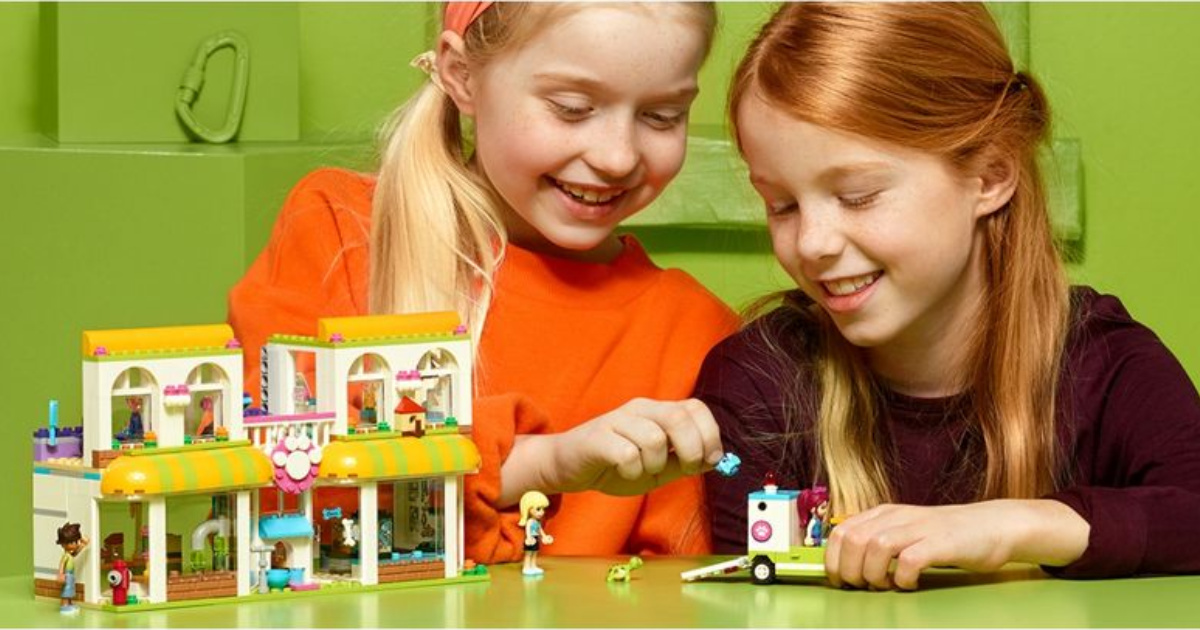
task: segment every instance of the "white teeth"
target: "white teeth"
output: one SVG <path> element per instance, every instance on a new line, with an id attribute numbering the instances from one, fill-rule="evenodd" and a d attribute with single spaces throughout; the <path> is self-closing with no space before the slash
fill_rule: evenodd
<path id="1" fill-rule="evenodd" d="M 852 294 L 873 283 L 879 277 L 878 272 L 861 276 L 822 283 L 825 289 L 834 296 L 842 296 Z"/>
<path id="2" fill-rule="evenodd" d="M 562 182 L 558 182 L 559 187 L 566 192 L 577 199 L 592 204 L 605 203 L 615 198 L 620 195 L 622 191 L 616 191 L 601 193 L 595 191 L 575 187 Z"/>

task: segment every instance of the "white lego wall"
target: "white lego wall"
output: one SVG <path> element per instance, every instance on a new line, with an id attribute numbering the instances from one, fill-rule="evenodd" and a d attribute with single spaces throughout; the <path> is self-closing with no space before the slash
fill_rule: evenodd
<path id="1" fill-rule="evenodd" d="M 221 375 L 221 408 L 213 411 L 220 414 L 219 421 L 228 431 L 230 440 L 245 439 L 242 424 L 242 361 L 240 353 L 199 356 L 102 361 L 84 360 L 82 368 L 83 381 L 84 433 L 84 462 L 90 462 L 94 450 L 110 450 L 113 437 L 112 423 L 114 396 L 145 395 L 148 399 L 141 411 L 147 430 L 154 430 L 160 447 L 183 445 L 185 432 L 183 407 L 168 408 L 164 403 L 163 388 L 169 385 L 186 384 L 190 375 L 204 364 L 214 365 Z M 114 385 L 124 372 L 131 369 L 141 369 L 147 373 L 150 383 L 144 383 L 134 391 L 114 391 Z"/>
<path id="2" fill-rule="evenodd" d="M 765 499 L 752 497 L 748 499 L 747 541 L 749 551 L 788 552 L 792 546 L 799 545 L 802 541 L 799 535 L 800 531 L 797 512 L 797 501 L 794 497 L 789 499 L 783 494 L 777 498 Z M 766 541 L 762 542 L 756 541 L 751 531 L 757 521 L 767 521 L 772 529 L 772 536 Z"/>

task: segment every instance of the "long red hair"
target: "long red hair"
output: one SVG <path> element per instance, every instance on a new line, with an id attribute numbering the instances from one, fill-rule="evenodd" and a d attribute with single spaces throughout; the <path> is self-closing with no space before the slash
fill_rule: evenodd
<path id="1" fill-rule="evenodd" d="M 984 5 L 960 3 L 800 3 L 786 3 L 764 26 L 739 65 L 731 89 L 729 110 L 733 115 L 750 92 L 797 119 L 937 155 L 963 174 L 995 151 L 1011 157 L 1018 170 L 1015 193 L 1006 207 L 984 218 L 984 301 L 962 386 L 969 396 L 971 428 L 987 458 L 979 467 L 978 498 L 1035 497 L 1053 489 L 1057 459 L 1054 429 L 1055 395 L 1069 316 L 1068 284 L 1052 232 L 1038 159 L 1038 147 L 1048 135 L 1050 112 L 1041 88 L 1031 76 L 1015 69 L 999 29 Z M 837 513 L 853 513 L 892 498 L 883 465 L 886 442 L 880 421 L 881 391 L 856 348 L 843 339 L 828 316 L 801 293 L 790 292 L 784 302 L 803 329 L 820 331 L 812 360 L 818 379 L 814 400 L 794 400 L 796 408 L 817 414 L 818 476 L 827 478 Z"/>

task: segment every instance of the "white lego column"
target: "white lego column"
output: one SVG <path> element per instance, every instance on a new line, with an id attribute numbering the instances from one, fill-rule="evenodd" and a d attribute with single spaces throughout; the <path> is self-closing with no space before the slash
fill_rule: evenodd
<path id="1" fill-rule="evenodd" d="M 185 432 L 185 407 L 167 407 L 164 403 L 165 396 L 161 395 L 161 392 L 157 392 L 151 396 L 150 406 L 150 413 L 156 414 L 155 416 L 159 421 L 153 429 L 156 434 L 159 446 L 179 446 L 183 444 Z M 148 426 L 147 431 L 152 430 Z"/>
<path id="2" fill-rule="evenodd" d="M 348 430 L 347 412 L 348 408 L 348 376 L 349 366 L 346 361 L 349 351 L 343 352 L 335 348 L 315 348 L 318 389 L 317 411 L 335 413 L 333 433 L 345 435 Z"/>
<path id="3" fill-rule="evenodd" d="M 227 380 L 222 389 L 222 412 L 221 422 L 228 432 L 229 440 L 238 440 L 246 438 L 243 426 L 242 394 L 243 376 L 242 354 L 239 354 L 221 358 L 220 365 L 225 374 Z"/>
<path id="4" fill-rule="evenodd" d="M 162 603 L 167 601 L 167 562 L 166 533 L 167 526 L 166 501 L 165 497 L 155 497 L 148 500 L 148 531 L 149 537 L 148 546 L 149 562 L 148 569 L 150 573 L 149 588 L 149 601 L 153 603 Z"/>
<path id="5" fill-rule="evenodd" d="M 270 392 L 266 396 L 267 411 L 271 415 L 282 415 L 294 413 L 295 409 L 291 391 L 295 377 L 295 366 L 290 355 L 289 348 L 278 344 L 271 343 L 266 346 L 267 362 L 266 381 Z"/>
<path id="6" fill-rule="evenodd" d="M 81 525 L 83 535 L 87 537 L 89 544 L 83 551 L 77 562 L 77 567 L 81 564 L 86 566 L 86 581 L 82 580 L 85 585 L 84 601 L 93 604 L 99 604 L 101 600 L 101 594 L 107 581 L 101 574 L 99 552 L 103 544 L 101 537 L 99 513 L 99 502 L 98 497 L 89 501 L 89 516 Z"/>
<path id="7" fill-rule="evenodd" d="M 293 547 L 293 566 L 298 566 L 304 569 L 305 580 L 313 581 L 313 537 L 309 536 L 306 540 L 296 542 Z M 313 496 L 314 489 L 311 487 L 300 494 L 300 508 L 308 522 L 314 524 L 314 531 L 318 521 L 314 519 L 313 511 L 314 507 Z"/>
<path id="8" fill-rule="evenodd" d="M 83 457 L 85 465 L 90 466 L 92 461 L 92 453 L 97 450 L 108 450 L 111 446 L 112 436 L 112 399 L 106 392 L 101 393 L 100 388 L 101 374 L 108 372 L 101 369 L 101 362 L 83 360 L 82 375 L 83 392 L 82 396 L 84 433 L 83 438 Z"/>
<path id="9" fill-rule="evenodd" d="M 472 383 L 473 371 L 473 357 L 470 343 L 463 341 L 460 346 L 455 347 L 454 358 L 457 365 L 458 374 L 452 379 L 453 410 L 459 427 L 469 427 L 472 423 L 472 399 L 473 387 Z"/>
<path id="10" fill-rule="evenodd" d="M 390 356 L 388 358 L 386 374 L 378 393 L 377 416 L 377 423 L 385 423 L 395 431 L 401 430 L 396 420 L 395 408 L 399 403 L 399 398 L 396 388 L 396 373 L 397 369 Z"/>
<path id="11" fill-rule="evenodd" d="M 379 551 L 378 518 L 378 487 L 376 482 L 364 482 L 360 489 L 359 520 L 360 540 L 359 544 L 360 580 L 363 585 L 373 585 L 378 584 L 378 555 Z"/>
<path id="12" fill-rule="evenodd" d="M 459 491 L 459 479 L 457 475 L 447 475 L 444 479 L 444 492 L 443 503 L 445 511 L 443 516 L 445 545 L 445 578 L 457 577 L 464 561 L 463 556 L 464 552 L 463 529 L 461 520 L 462 510 L 462 497 Z"/>
<path id="13" fill-rule="evenodd" d="M 252 509 L 251 494 L 257 499 L 258 491 L 241 491 L 236 493 L 236 532 L 237 546 L 235 560 L 235 564 L 237 591 L 238 596 L 244 596 L 250 594 L 249 569 L 252 563 L 250 550 L 252 542 L 257 542 L 254 532 L 258 528 L 253 526 L 257 510 Z"/>

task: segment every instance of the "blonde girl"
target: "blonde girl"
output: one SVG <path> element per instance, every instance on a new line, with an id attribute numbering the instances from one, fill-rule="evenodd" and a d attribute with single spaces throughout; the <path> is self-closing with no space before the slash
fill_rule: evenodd
<path id="1" fill-rule="evenodd" d="M 384 133 L 380 169 L 369 175 L 326 169 L 306 177 L 290 195 L 264 253 L 230 295 L 230 318 L 246 351 L 246 390 L 258 390 L 257 348 L 271 332 L 310 333 L 318 316 L 456 310 L 473 332 L 477 350 L 472 436 L 482 455 L 482 469 L 465 483 L 466 551 L 477 562 L 515 561 L 523 556 L 523 534 L 516 534 L 517 500 L 527 489 L 563 496 L 552 527 L 564 537 L 556 553 L 703 552 L 708 544 L 706 527 L 691 528 L 669 516 L 679 510 L 694 512 L 703 495 L 698 474 L 719 459 L 722 450 L 715 422 L 702 404 L 686 399 L 705 352 L 737 325 L 734 314 L 684 272 L 656 268 L 634 238 L 615 234 L 620 221 L 648 206 L 679 171 L 685 152 L 688 114 L 715 25 L 714 6 L 705 3 L 591 4 L 454 2 L 445 5 L 443 26 L 432 49 L 414 63 L 430 75 L 428 83 L 393 116 Z"/>

